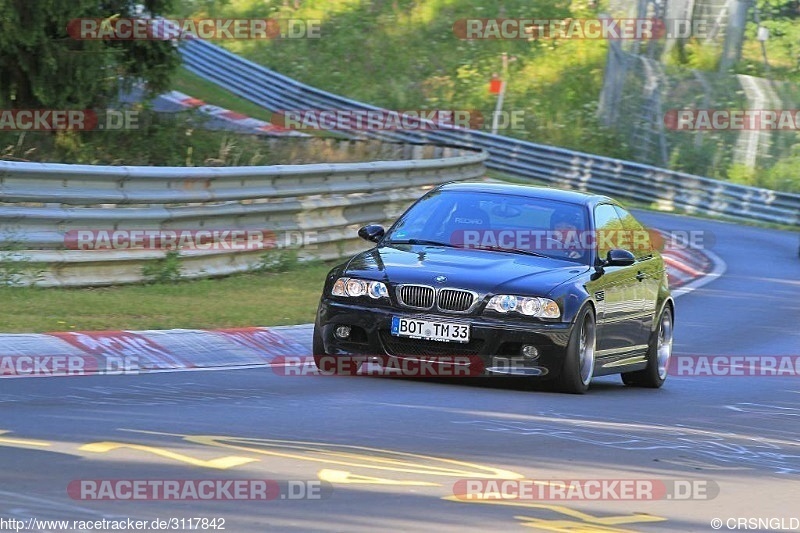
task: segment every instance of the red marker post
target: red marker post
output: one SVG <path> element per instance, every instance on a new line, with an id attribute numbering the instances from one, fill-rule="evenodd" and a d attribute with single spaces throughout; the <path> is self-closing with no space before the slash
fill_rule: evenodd
<path id="1" fill-rule="evenodd" d="M 496 134 L 499 126 L 499 118 L 502 112 L 503 102 L 506 89 L 506 80 L 508 77 L 508 66 L 509 58 L 507 53 L 502 53 L 502 60 L 503 78 L 499 78 L 495 73 L 490 81 L 490 93 L 499 95 L 498 96 L 497 102 L 492 122 L 492 134 Z"/>

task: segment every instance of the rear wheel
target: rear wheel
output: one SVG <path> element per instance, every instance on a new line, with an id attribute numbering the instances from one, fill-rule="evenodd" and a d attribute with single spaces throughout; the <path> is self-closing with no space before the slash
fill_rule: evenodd
<path id="1" fill-rule="evenodd" d="M 588 389 L 594 373 L 596 336 L 596 326 L 595 317 L 591 307 L 586 306 L 581 311 L 576 319 L 575 326 L 569 340 L 565 360 L 557 383 L 558 389 L 564 392 L 576 394 L 584 394 Z"/>
<path id="2" fill-rule="evenodd" d="M 651 339 L 647 359 L 647 367 L 640 371 L 624 373 L 621 375 L 623 383 L 627 385 L 651 388 L 660 388 L 667 378 L 670 358 L 672 354 L 673 336 L 673 313 L 670 307 L 666 306 L 659 319 L 658 326 Z"/>

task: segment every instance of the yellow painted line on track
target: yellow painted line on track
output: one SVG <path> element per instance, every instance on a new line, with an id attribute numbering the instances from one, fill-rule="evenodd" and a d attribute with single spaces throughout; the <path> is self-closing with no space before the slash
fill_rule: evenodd
<path id="1" fill-rule="evenodd" d="M 562 533 L 638 533 L 634 530 L 613 527 L 606 526 L 599 524 L 589 524 L 581 522 L 568 520 L 549 520 L 532 517 L 518 515 L 513 517 L 522 522 L 520 525 L 541 530 Z"/>
<path id="2" fill-rule="evenodd" d="M 318 472 L 318 480 L 341 484 L 364 484 L 379 485 L 402 486 L 426 486 L 437 487 L 442 485 L 432 482 L 409 480 L 397 480 L 359 475 L 347 471 L 328 469 L 323 469 Z"/>
<path id="3" fill-rule="evenodd" d="M 162 448 L 144 445 L 107 441 L 103 441 L 88 444 L 81 446 L 78 450 L 87 452 L 100 453 L 104 453 L 120 449 L 130 449 L 152 454 L 165 458 L 189 464 L 195 466 L 214 469 L 228 469 L 257 461 L 257 459 L 234 456 L 229 456 L 208 460 L 199 459 Z"/>
<path id="4" fill-rule="evenodd" d="M 156 435 L 179 437 L 187 442 L 251 453 L 353 468 L 388 471 L 401 473 L 462 478 L 499 479 L 523 479 L 522 475 L 511 471 L 457 460 L 411 453 L 352 445 L 268 439 L 247 438 L 213 435 L 185 435 L 133 430 L 124 430 Z"/>
<path id="5" fill-rule="evenodd" d="M 347 445 L 330 445 L 315 443 L 260 439 L 228 439 L 224 437 L 211 437 L 195 436 L 184 438 L 190 442 L 221 447 L 273 456 L 345 466 L 405 473 L 453 477 L 476 477 L 508 479 L 521 479 L 521 475 L 510 471 L 454 460 L 418 454 Z M 241 445 L 244 444 L 272 446 L 278 448 L 295 449 L 319 454 L 319 457 L 290 452 L 286 452 Z M 389 454 L 409 459 L 389 461 L 393 464 L 381 464 L 384 459 L 370 453 L 381 454 Z M 345 453 L 327 450 L 326 446 L 347 448 L 361 450 L 369 453 Z M 450 468 L 421 464 L 420 461 L 439 462 L 455 466 Z M 225 439 L 239 444 L 225 443 Z"/>
<path id="6" fill-rule="evenodd" d="M 27 448 L 43 448 L 52 446 L 52 443 L 45 441 L 29 439 L 20 439 L 4 437 L 0 437 L 0 445 L 3 446 Z M 11 432 L 7 430 L 0 430 L 0 436 Z"/>
<path id="7" fill-rule="evenodd" d="M 573 520 L 558 519 L 552 520 L 527 516 L 515 516 L 516 519 L 523 521 L 523 525 L 548 531 L 585 533 L 595 531 L 628 533 L 632 530 L 609 527 L 619 525 L 659 522 L 667 521 L 667 518 L 646 514 L 639 514 L 608 516 L 596 516 L 560 505 L 552 504 L 510 500 L 466 500 L 457 496 L 448 496 L 441 499 L 461 503 L 474 503 L 545 510 L 557 513 L 572 518 Z"/>
<path id="8" fill-rule="evenodd" d="M 522 475 L 512 471 L 458 460 L 412 453 L 352 445 L 269 439 L 246 438 L 212 435 L 189 435 L 120 429 L 124 431 L 181 438 L 185 442 L 258 454 L 363 469 L 446 477 L 513 480 L 524 479 Z M 554 512 L 563 516 L 554 520 L 524 515 L 513 516 L 523 526 L 562 533 L 630 533 L 634 530 L 615 528 L 619 525 L 660 522 L 668 519 L 646 514 L 596 516 L 560 505 L 513 500 L 491 499 L 466 499 L 458 495 L 449 495 L 440 500 L 472 504 L 476 503 Z M 208 460 L 201 459 L 160 447 L 115 441 L 99 441 L 80 446 L 77 450 L 93 454 L 128 449 L 203 468 L 228 469 L 258 461 L 256 458 L 231 455 Z M 325 468 L 317 472 L 318 479 L 331 483 L 395 486 L 442 487 L 440 483 L 417 479 L 393 479 L 363 475 L 342 469 Z M 46 441 L 5 437 L 9 430 L 0 430 L 0 446 L 6 446 L 38 449 L 51 447 L 52 443 Z"/>

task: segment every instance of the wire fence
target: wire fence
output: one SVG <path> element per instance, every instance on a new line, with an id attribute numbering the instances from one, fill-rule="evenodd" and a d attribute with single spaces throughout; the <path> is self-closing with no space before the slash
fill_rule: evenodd
<path id="1" fill-rule="evenodd" d="M 800 137 L 796 128 L 763 127 L 747 128 L 678 128 L 672 121 L 678 112 L 689 110 L 694 112 L 715 110 L 790 111 L 800 107 L 800 89 L 793 84 L 745 75 L 677 67 L 671 59 L 675 46 L 684 46 L 680 39 L 668 39 L 659 41 L 611 41 L 599 108 L 602 123 L 623 133 L 636 161 L 718 178 L 734 178 L 773 167 L 779 160 L 800 156 Z M 732 4 L 741 0 L 643 0 L 635 3 L 614 0 L 610 6 L 613 16 L 652 17 L 663 13 L 666 18 L 690 20 L 693 25 L 703 23 L 707 29 L 702 44 L 708 54 L 723 54 Z"/>

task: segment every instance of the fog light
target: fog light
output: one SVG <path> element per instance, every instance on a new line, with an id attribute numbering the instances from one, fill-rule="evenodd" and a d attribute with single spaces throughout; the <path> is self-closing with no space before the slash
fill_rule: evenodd
<path id="1" fill-rule="evenodd" d="M 351 327 L 346 325 L 340 325 L 335 328 L 335 335 L 337 338 L 344 339 L 348 338 L 351 332 Z"/>
<path id="2" fill-rule="evenodd" d="M 535 346 L 531 345 L 523 345 L 521 351 L 523 356 L 527 358 L 532 359 L 538 358 L 539 354 L 538 350 Z"/>

